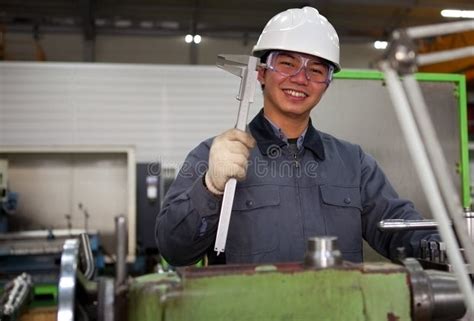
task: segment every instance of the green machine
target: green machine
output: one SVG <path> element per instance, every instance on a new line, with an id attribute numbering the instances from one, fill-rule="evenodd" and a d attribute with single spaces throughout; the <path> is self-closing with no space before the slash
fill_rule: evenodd
<path id="1" fill-rule="evenodd" d="M 454 278 L 445 272 L 428 273 L 416 268 L 416 261 L 407 260 L 407 267 L 385 263 L 378 263 L 355 265 L 345 262 L 339 266 L 323 269 L 314 269 L 301 264 L 282 264 L 263 266 L 247 265 L 181 269 L 176 272 L 143 276 L 133 280 L 129 292 L 128 320 L 158 321 L 201 320 L 330 320 L 455 320 L 463 316 L 465 310 L 461 296 L 456 287 Z M 441 287 L 445 291 L 438 291 Z"/>
<path id="2" fill-rule="evenodd" d="M 411 258 L 403 259 L 400 265 L 388 263 L 376 263 L 356 264 L 342 261 L 335 237 L 314 237 L 309 240 L 304 262 L 267 265 L 220 265 L 201 268 L 190 267 L 133 278 L 127 278 L 125 253 L 126 237 L 119 225 L 117 232 L 117 262 L 115 278 L 91 280 L 84 277 L 78 240 L 67 240 L 61 261 L 61 277 L 59 283 L 58 321 L 86 320 L 79 311 L 89 311 L 89 318 L 106 321 L 129 320 L 152 321 L 216 320 L 281 320 L 294 321 L 317 320 L 399 320 L 459 320 L 466 312 L 462 296 L 452 273 L 423 269 L 416 259 Z"/>

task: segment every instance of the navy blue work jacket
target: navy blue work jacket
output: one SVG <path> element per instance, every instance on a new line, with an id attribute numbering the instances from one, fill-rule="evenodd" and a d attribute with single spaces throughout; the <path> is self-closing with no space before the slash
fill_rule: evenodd
<path id="1" fill-rule="evenodd" d="M 338 244 L 344 259 L 355 262 L 361 262 L 363 258 L 362 245 L 363 238 L 378 252 L 388 258 L 397 259 L 397 248 L 403 246 L 410 257 L 417 254 L 420 239 L 430 239 L 430 233 L 425 231 L 389 233 L 382 233 L 377 228 L 377 223 L 384 219 L 422 219 L 421 215 L 415 210 L 412 203 L 399 197 L 375 160 L 358 146 L 339 139 L 315 129 L 310 123 L 305 135 L 302 148 L 296 151 L 275 135 L 271 126 L 261 111 L 249 125 L 250 132 L 257 142 L 257 146 L 251 151 L 246 179 L 237 185 L 225 252 L 226 263 L 273 263 L 303 260 L 307 238 L 314 236 L 330 235 L 338 237 Z M 214 247 L 221 202 L 221 198 L 210 193 L 203 183 L 212 139 L 207 139 L 190 152 L 175 181 L 167 193 L 162 210 L 157 217 L 156 234 L 159 251 L 171 265 L 185 265 L 195 263 L 210 249 Z"/>

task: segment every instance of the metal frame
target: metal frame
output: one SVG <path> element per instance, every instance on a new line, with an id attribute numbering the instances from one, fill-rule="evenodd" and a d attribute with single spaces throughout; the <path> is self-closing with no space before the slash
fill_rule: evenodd
<path id="1" fill-rule="evenodd" d="M 455 59 L 465 56 L 474 55 L 474 47 L 434 53 L 417 55 L 414 39 L 463 31 L 474 30 L 474 22 L 469 21 L 408 28 L 404 30 L 395 30 L 392 34 L 390 44 L 378 66 L 383 73 L 389 94 L 391 99 L 411 156 L 422 184 L 422 188 L 428 199 L 433 216 L 438 223 L 439 232 L 446 245 L 446 250 L 470 315 L 474 314 L 474 290 L 468 275 L 468 271 L 459 247 L 463 246 L 465 259 L 470 266 L 474 266 L 474 246 L 466 226 L 466 218 L 462 216 L 463 210 L 458 194 L 450 176 L 447 163 L 434 127 L 418 82 L 414 75 L 417 65 L 421 65 Z M 457 236 L 449 225 L 450 219 L 456 229 Z"/>
<path id="2" fill-rule="evenodd" d="M 472 200 L 470 190 L 471 190 L 469 158 L 468 122 L 467 121 L 467 101 L 466 80 L 464 75 L 456 74 L 426 73 L 416 73 L 415 76 L 416 80 L 423 82 L 451 82 L 455 84 L 457 89 L 458 101 L 459 136 L 460 151 L 459 160 L 460 158 L 459 174 L 461 178 L 461 198 L 462 206 L 466 209 L 471 207 Z M 364 70 L 351 69 L 347 70 L 344 70 L 334 75 L 334 79 L 349 79 L 372 80 L 377 80 L 384 81 L 384 76 L 382 72 L 369 70 Z"/>

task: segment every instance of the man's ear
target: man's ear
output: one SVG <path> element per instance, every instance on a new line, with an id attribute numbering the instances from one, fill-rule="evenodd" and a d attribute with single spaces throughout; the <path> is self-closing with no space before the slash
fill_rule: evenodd
<path id="1" fill-rule="evenodd" d="M 324 90 L 323 94 L 325 94 L 331 83 L 331 82 L 327 84 L 326 85 L 326 86 Z"/>
<path id="2" fill-rule="evenodd" d="M 261 85 L 264 85 L 265 83 L 265 75 L 266 69 L 262 67 L 258 67 L 258 78 L 257 78 Z"/>

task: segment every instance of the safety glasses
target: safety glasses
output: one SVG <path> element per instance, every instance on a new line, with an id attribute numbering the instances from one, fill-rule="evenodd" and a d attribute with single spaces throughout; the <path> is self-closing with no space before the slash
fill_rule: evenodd
<path id="1" fill-rule="evenodd" d="M 279 73 L 280 75 L 291 77 L 296 75 L 304 68 L 306 78 L 311 82 L 328 84 L 331 82 L 334 69 L 332 65 L 323 61 L 312 58 L 306 58 L 299 54 L 290 52 L 280 51 L 272 51 L 267 58 L 266 64 L 266 68 Z"/>

